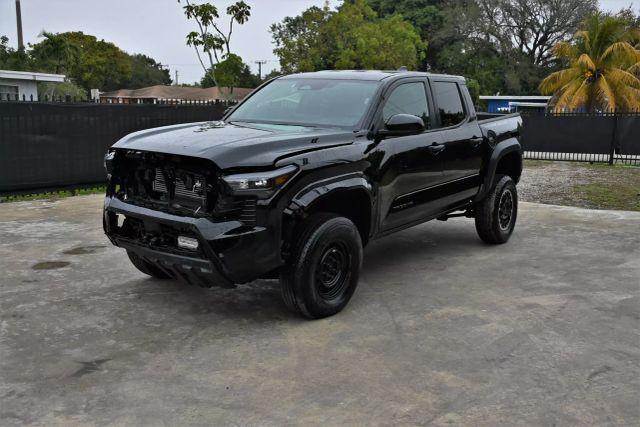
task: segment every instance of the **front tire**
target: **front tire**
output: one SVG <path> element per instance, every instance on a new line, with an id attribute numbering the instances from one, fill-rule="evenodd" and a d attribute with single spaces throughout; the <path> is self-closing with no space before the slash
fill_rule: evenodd
<path id="1" fill-rule="evenodd" d="M 512 178 L 508 176 L 498 176 L 496 186 L 486 195 L 485 199 L 478 203 L 475 208 L 475 221 L 476 229 L 480 238 L 485 242 L 491 244 L 502 244 L 507 242 L 513 232 L 517 218 L 518 206 L 518 199 L 516 185 Z"/>
<path id="2" fill-rule="evenodd" d="M 303 222 L 296 232 L 292 246 L 291 261 L 282 271 L 281 280 L 283 299 L 289 309 L 312 319 L 317 319 L 331 316 L 341 311 L 348 303 L 357 287 L 363 255 L 362 242 L 357 228 L 349 219 L 331 214 L 322 213 L 313 215 Z"/>

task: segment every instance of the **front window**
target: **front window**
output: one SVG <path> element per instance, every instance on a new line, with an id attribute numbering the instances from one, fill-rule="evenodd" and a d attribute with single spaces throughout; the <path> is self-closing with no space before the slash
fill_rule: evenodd
<path id="1" fill-rule="evenodd" d="M 361 121 L 369 106 L 379 85 L 378 81 L 367 81 L 351 80 L 291 78 L 276 80 L 263 88 L 253 95 L 233 112 L 227 120 L 231 122 L 242 122 L 307 126 L 353 128 Z"/>
<path id="2" fill-rule="evenodd" d="M 424 83 L 418 82 L 409 82 L 401 85 L 395 88 L 389 97 L 383 109 L 383 119 L 385 123 L 394 115 L 399 114 L 409 114 L 419 117 L 423 120 L 426 129 L 431 129 L 429 113 Z"/>

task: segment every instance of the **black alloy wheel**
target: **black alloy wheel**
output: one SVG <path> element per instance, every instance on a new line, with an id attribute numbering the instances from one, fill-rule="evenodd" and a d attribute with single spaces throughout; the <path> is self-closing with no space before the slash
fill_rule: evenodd
<path id="1" fill-rule="evenodd" d="M 498 218 L 499 224 L 501 229 L 505 231 L 509 229 L 513 215 L 514 208 L 513 197 L 513 193 L 507 189 L 502 194 L 500 198 L 499 208 L 498 213 Z"/>
<path id="2" fill-rule="evenodd" d="M 333 300 L 344 292 L 344 289 L 348 283 L 349 274 L 350 256 L 344 243 L 336 243 L 325 249 L 317 265 L 315 273 L 315 282 L 320 296 L 327 301 Z"/>
<path id="3" fill-rule="evenodd" d="M 311 319 L 324 318 L 340 312 L 349 302 L 357 286 L 362 260 L 362 242 L 358 229 L 350 219 L 329 213 L 317 213 L 306 219 L 296 228 L 291 246 L 291 252 L 288 263 L 281 272 L 281 280 L 283 300 L 289 309 Z"/>

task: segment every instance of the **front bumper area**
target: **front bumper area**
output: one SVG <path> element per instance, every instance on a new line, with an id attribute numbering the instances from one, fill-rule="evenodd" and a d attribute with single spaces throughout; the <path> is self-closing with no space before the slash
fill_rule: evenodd
<path id="1" fill-rule="evenodd" d="M 259 278 L 281 265 L 281 260 L 277 233 L 269 233 L 268 227 L 248 226 L 239 221 L 214 222 L 206 218 L 197 218 L 178 216 L 130 204 L 115 197 L 105 197 L 103 223 L 105 232 L 113 244 L 135 253 L 145 261 L 154 265 L 176 279 L 204 287 L 218 286 L 227 288 Z M 134 238 L 125 233 L 122 219 L 118 216 L 123 216 L 125 221 L 129 220 L 136 221 L 144 231 L 144 238 Z M 198 250 L 191 250 L 180 248 L 175 240 L 177 235 L 184 235 L 198 240 Z"/>

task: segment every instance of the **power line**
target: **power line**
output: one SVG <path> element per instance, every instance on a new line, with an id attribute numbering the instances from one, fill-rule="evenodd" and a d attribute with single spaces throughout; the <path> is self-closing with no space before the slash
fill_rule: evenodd
<path id="1" fill-rule="evenodd" d="M 199 67 L 203 66 L 199 63 L 168 63 L 163 65 L 168 66 L 195 66 Z M 262 63 L 268 63 L 279 62 L 279 60 L 277 59 L 269 59 L 267 60 L 259 60 L 264 62 Z M 250 61 L 250 62 L 257 63 L 258 59 L 254 61 Z"/>

